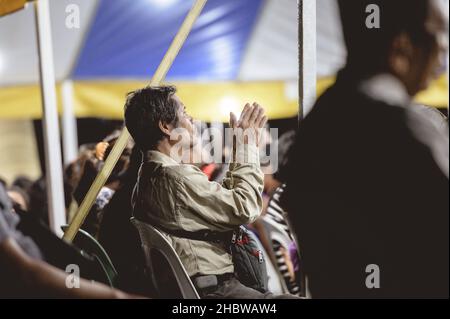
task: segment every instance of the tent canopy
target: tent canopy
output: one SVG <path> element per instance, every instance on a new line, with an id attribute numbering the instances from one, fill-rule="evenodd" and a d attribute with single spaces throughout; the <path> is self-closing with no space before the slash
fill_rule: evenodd
<path id="1" fill-rule="evenodd" d="M 298 112 L 298 21 L 296 0 L 209 0 L 203 12 L 168 75 L 167 82 L 176 84 L 191 113 L 196 117 L 206 121 L 225 120 L 229 110 L 239 109 L 244 102 L 256 100 L 265 105 L 271 118 L 283 118 L 293 116 Z M 56 77 L 58 82 L 68 79 L 74 80 L 74 103 L 77 116 L 94 116 L 120 119 L 123 115 L 123 104 L 126 93 L 147 84 L 194 0 L 50 0 Z M 36 118 L 42 116 L 38 86 L 38 67 L 33 6 L 29 5 L 26 9 L 0 19 L 0 118 Z M 319 94 L 331 83 L 338 69 L 342 67 L 345 57 L 336 0 L 317 0 L 317 66 Z M 446 78 L 444 74 L 430 89 L 418 98 L 422 103 L 437 106 L 446 106 L 448 102 Z M 80 16 L 80 28 L 68 28 L 65 23 L 71 13 L 68 9 L 71 4 L 78 5 Z"/>

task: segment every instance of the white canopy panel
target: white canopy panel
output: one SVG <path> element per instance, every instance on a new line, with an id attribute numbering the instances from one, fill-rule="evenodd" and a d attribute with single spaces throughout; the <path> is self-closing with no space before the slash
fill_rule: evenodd
<path id="1" fill-rule="evenodd" d="M 0 19 L 0 86 L 15 86 L 33 83 L 37 83 L 39 79 L 38 66 L 38 55 L 36 37 L 36 31 L 34 13 L 34 7 L 29 3 L 25 9 Z M 58 81 L 68 77 L 75 62 L 85 34 L 89 27 L 90 21 L 95 10 L 97 0 L 50 0 L 52 36 L 54 53 L 55 74 Z M 66 18 L 68 14 L 64 11 L 69 4 L 76 4 L 80 9 L 80 29 L 70 29 L 66 27 Z"/>

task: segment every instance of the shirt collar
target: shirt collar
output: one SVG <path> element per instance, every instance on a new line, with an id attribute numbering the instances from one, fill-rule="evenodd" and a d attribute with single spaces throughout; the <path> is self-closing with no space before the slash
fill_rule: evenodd
<path id="1" fill-rule="evenodd" d="M 179 163 L 177 162 L 169 156 L 166 155 L 158 151 L 154 150 L 152 150 L 144 152 L 144 161 L 147 162 L 154 162 L 162 164 L 163 166 L 170 165 L 179 165 Z"/>
<path id="2" fill-rule="evenodd" d="M 392 75 L 385 73 L 373 76 L 362 82 L 360 86 L 360 90 L 372 98 L 376 100 L 384 102 L 392 105 L 405 106 L 409 105 L 411 102 L 411 98 L 401 81 L 396 78 Z"/>

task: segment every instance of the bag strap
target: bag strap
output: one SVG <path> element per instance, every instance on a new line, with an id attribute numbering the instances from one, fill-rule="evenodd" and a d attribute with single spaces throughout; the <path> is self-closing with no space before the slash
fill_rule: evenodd
<path id="1" fill-rule="evenodd" d="M 212 231 L 207 229 L 203 230 L 195 231 L 192 232 L 181 229 L 173 230 L 174 229 L 169 229 L 161 225 L 151 225 L 154 227 L 168 234 L 176 237 L 188 239 L 193 240 L 210 242 L 219 243 L 231 243 L 235 231 L 225 231 L 227 232 Z"/>

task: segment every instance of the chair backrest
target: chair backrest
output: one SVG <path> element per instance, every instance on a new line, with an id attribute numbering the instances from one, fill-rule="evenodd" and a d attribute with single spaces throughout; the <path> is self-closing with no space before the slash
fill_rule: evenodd
<path id="1" fill-rule="evenodd" d="M 157 251 L 165 258 L 168 263 L 177 282 L 180 291 L 184 299 L 200 299 L 200 298 L 193 284 L 176 252 L 170 243 L 159 230 L 148 224 L 140 221 L 135 218 L 131 218 L 131 223 L 137 228 L 141 241 L 142 248 L 143 248 L 146 261 L 146 265 L 149 271 L 155 287 L 159 289 L 158 281 L 155 275 L 155 270 L 152 251 Z"/>
<path id="2" fill-rule="evenodd" d="M 117 279 L 118 278 L 118 274 L 110 258 L 104 249 L 98 241 L 87 232 L 81 229 L 79 229 L 72 243 L 82 251 L 94 257 L 99 263 L 103 269 L 107 278 L 108 284 L 112 287 L 114 287 Z M 68 229 L 68 225 L 64 225 L 60 227 L 64 232 Z"/>

